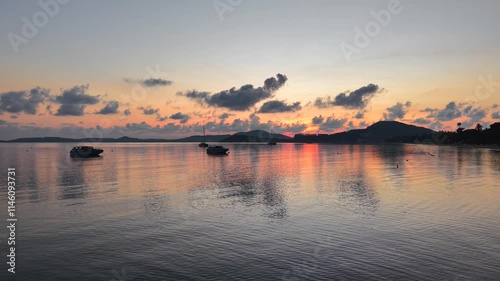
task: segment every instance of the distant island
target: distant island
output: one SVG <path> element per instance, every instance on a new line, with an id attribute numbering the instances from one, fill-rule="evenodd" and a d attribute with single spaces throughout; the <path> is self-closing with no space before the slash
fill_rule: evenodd
<path id="1" fill-rule="evenodd" d="M 100 139 L 84 138 L 78 139 L 55 137 L 44 137 L 20 138 L 1 142 L 34 143 L 39 142 L 62 143 L 76 143 L 95 142 L 110 143 L 114 142 L 118 143 L 133 142 L 199 142 L 203 141 L 210 142 L 267 142 L 272 139 L 277 142 L 300 143 L 327 143 L 350 144 L 398 143 L 419 143 L 442 144 L 461 144 L 484 145 L 500 145 L 500 122 L 492 124 L 487 129 L 483 129 L 482 124 L 477 124 L 476 128 L 467 130 L 461 127 L 459 122 L 457 131 L 441 131 L 437 132 L 431 129 L 407 124 L 395 121 L 380 121 L 364 129 L 358 129 L 332 134 L 296 134 L 293 138 L 282 134 L 278 134 L 270 133 L 264 130 L 255 130 L 247 132 L 239 132 L 234 134 L 214 135 L 198 135 L 177 139 L 157 139 L 151 138 L 145 139 L 133 138 L 125 136 L 120 138 L 104 138 Z"/>

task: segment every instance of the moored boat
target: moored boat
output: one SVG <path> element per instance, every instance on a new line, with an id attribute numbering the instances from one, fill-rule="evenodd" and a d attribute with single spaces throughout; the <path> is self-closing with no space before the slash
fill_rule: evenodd
<path id="1" fill-rule="evenodd" d="M 205 136 L 206 138 L 205 133 L 205 127 L 203 124 L 203 143 L 202 141 L 199 145 L 199 147 L 206 147 L 210 146 L 205 142 Z"/>
<path id="2" fill-rule="evenodd" d="M 73 157 L 84 157 L 82 158 L 89 157 L 98 157 L 100 153 L 104 152 L 103 151 L 103 149 L 97 148 L 95 148 L 91 146 L 76 146 L 75 148 L 74 146 L 70 152 L 70 156 Z"/>
<path id="3" fill-rule="evenodd" d="M 227 154 L 227 153 L 229 149 L 222 146 L 209 146 L 207 149 L 207 154 L 212 155 L 222 155 Z"/>

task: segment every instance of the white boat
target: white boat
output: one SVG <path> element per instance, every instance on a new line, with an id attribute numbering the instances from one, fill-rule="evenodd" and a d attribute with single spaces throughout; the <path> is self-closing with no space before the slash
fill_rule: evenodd
<path id="1" fill-rule="evenodd" d="M 74 146 L 70 152 L 70 156 L 73 157 L 98 157 L 101 152 L 102 154 L 103 150 L 103 149 L 98 148 L 94 148 L 91 146 L 76 146 L 75 148 Z"/>
<path id="2" fill-rule="evenodd" d="M 227 154 L 227 153 L 229 149 L 222 146 L 209 146 L 206 151 L 207 151 L 207 154 L 212 155 L 222 155 Z"/>

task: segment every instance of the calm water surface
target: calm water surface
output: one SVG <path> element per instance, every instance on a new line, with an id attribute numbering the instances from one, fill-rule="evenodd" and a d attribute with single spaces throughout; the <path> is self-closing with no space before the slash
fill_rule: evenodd
<path id="1" fill-rule="evenodd" d="M 0 214 L 1 263 L 0 280 L 371 280 L 388 279 L 425 280 L 500 280 L 500 150 L 406 145 L 346 145 L 280 144 L 274 147 L 258 144 L 228 144 L 230 155 L 221 157 L 209 156 L 195 144 L 136 144 L 103 144 L 104 156 L 96 159 L 70 159 L 68 144 L 0 144 L 1 173 Z M 7 222 L 7 170 L 11 166 L 17 170 L 17 213 L 18 217 L 16 275 L 7 272 Z"/>

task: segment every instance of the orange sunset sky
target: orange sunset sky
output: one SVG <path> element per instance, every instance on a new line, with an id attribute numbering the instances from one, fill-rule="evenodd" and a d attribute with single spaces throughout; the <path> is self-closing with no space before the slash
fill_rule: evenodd
<path id="1" fill-rule="evenodd" d="M 470 128 L 479 122 L 485 125 L 500 121 L 500 39 L 495 22 L 500 5 L 497 1 L 357 1 L 151 1 L 53 1 L 44 6 L 35 1 L 1 1 L 0 6 L 0 61 L 0 139 L 7 140 L 22 137 L 52 136 L 82 138 L 100 134 L 104 137 L 175 138 L 201 133 L 204 123 L 208 134 L 222 134 L 259 129 L 292 135 L 298 133 L 330 133 L 364 127 L 381 120 L 394 120 L 438 130 L 456 130 L 457 121 Z"/>

